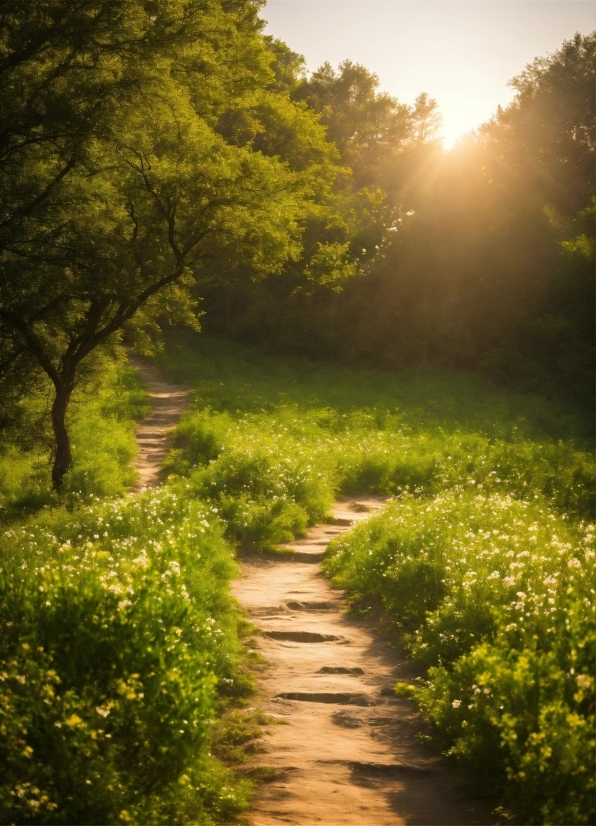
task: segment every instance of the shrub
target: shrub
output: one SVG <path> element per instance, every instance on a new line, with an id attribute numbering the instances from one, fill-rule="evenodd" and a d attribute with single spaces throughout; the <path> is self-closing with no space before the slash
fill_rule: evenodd
<path id="1" fill-rule="evenodd" d="M 462 760 L 475 776 L 475 785 L 503 800 L 523 823 L 592 823 L 594 815 L 594 691 L 593 664 L 596 660 L 596 630 L 594 603 L 596 573 L 593 525 L 573 524 L 539 501 L 525 502 L 503 494 L 483 495 L 457 488 L 428 499 L 403 498 L 332 545 L 325 566 L 337 586 L 348 588 L 356 597 L 379 600 L 414 660 L 428 669 L 427 680 L 413 692 L 424 712 L 437 726 L 436 737 L 447 753 Z M 413 693 L 407 685 L 398 688 Z"/>
<path id="2" fill-rule="evenodd" d="M 0 582 L 1 663 L 0 706 L 0 819 L 6 823 L 108 823 L 219 822 L 242 806 L 243 789 L 208 754 L 209 725 L 215 713 L 215 685 L 234 680 L 237 619 L 230 600 L 228 582 L 235 569 L 216 517 L 208 507 L 164 489 L 117 501 L 100 503 L 71 515 L 63 511 L 48 513 L 23 529 L 10 529 L 4 536 Z"/>

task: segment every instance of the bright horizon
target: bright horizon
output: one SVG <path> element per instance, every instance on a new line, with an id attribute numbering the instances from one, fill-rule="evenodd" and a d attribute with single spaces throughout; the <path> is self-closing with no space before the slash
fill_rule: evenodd
<path id="1" fill-rule="evenodd" d="M 438 101 L 443 120 L 442 132 L 445 148 L 451 148 L 459 137 L 473 130 L 492 116 L 499 105 L 506 106 L 514 96 L 514 91 L 506 84 L 534 59 L 556 51 L 578 31 L 585 36 L 596 28 L 596 3 L 591 0 L 269 0 L 261 15 L 267 22 L 265 32 L 282 40 L 292 49 L 305 57 L 309 73 L 328 60 L 336 68 L 341 61 L 348 59 L 362 64 L 378 75 L 381 89 L 397 97 L 400 102 L 411 104 L 422 91 Z"/>

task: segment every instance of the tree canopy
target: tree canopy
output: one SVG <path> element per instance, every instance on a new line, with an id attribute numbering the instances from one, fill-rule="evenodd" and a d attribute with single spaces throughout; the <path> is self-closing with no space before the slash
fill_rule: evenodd
<path id="1" fill-rule="evenodd" d="M 553 54 L 533 61 L 511 84 L 517 93 L 512 103 L 448 153 L 435 140 L 438 115 L 436 104 L 423 93 L 409 110 L 378 90 L 376 78 L 362 67 L 346 62 L 335 71 L 328 63 L 310 77 L 299 78 L 292 94 L 309 102 L 333 135 L 345 165 L 355 169 L 350 185 L 376 189 L 391 214 L 379 236 L 381 253 L 371 264 L 367 278 L 342 282 L 343 292 L 334 295 L 316 286 L 310 296 L 296 291 L 297 282 L 283 278 L 236 302 L 235 307 L 246 306 L 227 327 L 240 334 L 343 359 L 363 358 L 395 368 L 424 363 L 478 370 L 500 381 L 513 382 L 543 393 L 563 393 L 585 406 L 593 402 L 594 336 L 593 300 L 594 234 L 594 58 L 596 35 L 574 37 Z M 224 300 L 207 297 L 213 324 Z"/>
<path id="2" fill-rule="evenodd" d="M 33 362 L 54 385 L 53 424 L 56 446 L 53 481 L 59 487 L 71 460 L 65 414 L 83 362 L 101 346 L 109 346 L 127 326 L 146 339 L 155 331 L 157 319 L 167 317 L 196 325 L 196 285 L 223 272 L 241 270 L 254 278 L 279 271 L 285 262 L 299 258 L 306 216 L 328 188 L 335 174 L 332 149 L 314 115 L 275 88 L 274 53 L 260 33 L 257 4 L 245 0 L 225 4 L 217 0 L 123 0 L 71 3 L 64 0 L 4 5 L 1 20 L 0 102 L 6 123 L 0 139 L 2 213 L 0 224 L 0 319 L 4 375 L 34 378 Z M 251 138 L 238 138 L 249 123 Z"/>

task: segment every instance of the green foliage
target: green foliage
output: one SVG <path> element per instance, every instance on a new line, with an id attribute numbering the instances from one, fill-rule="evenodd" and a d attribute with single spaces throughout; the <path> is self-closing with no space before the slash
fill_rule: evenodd
<path id="1" fill-rule="evenodd" d="M 101 376 L 95 375 L 75 393 L 69 418 L 73 441 L 73 467 L 65 486 L 66 500 L 71 506 L 87 501 L 90 496 L 112 496 L 122 494 L 134 481 L 135 473 L 130 464 L 138 451 L 133 431 L 137 421 L 148 409 L 147 394 L 135 371 L 122 362 L 103 362 Z M 19 430 L 13 428 L 5 432 L 0 453 L 0 521 L 7 522 L 21 519 L 28 513 L 46 505 L 55 505 L 57 500 L 51 489 L 51 443 L 43 415 L 47 402 L 41 395 L 29 397 L 22 405 Z"/>
<path id="2" fill-rule="evenodd" d="M 576 524 L 541 501 L 527 502 L 502 493 L 484 493 L 457 485 L 427 500 L 405 496 L 387 506 L 386 511 L 334 542 L 325 566 L 337 585 L 348 589 L 357 597 L 380 601 L 414 660 L 428 669 L 428 678 L 416 689 L 400 685 L 397 690 L 414 694 L 426 716 L 436 724 L 436 739 L 451 756 L 459 758 L 473 774 L 475 787 L 502 801 L 521 823 L 591 823 L 593 818 L 594 704 L 593 662 L 596 655 L 594 525 Z"/>
<path id="3" fill-rule="evenodd" d="M 176 446 L 167 464 L 170 471 L 189 480 L 196 495 L 211 500 L 220 510 L 231 538 L 251 545 L 274 545 L 303 532 L 306 526 L 322 519 L 336 495 L 368 492 L 394 495 L 406 491 L 428 497 L 456 484 L 490 493 L 511 493 L 523 499 L 546 498 L 559 511 L 586 517 L 592 513 L 594 464 L 591 456 L 566 440 L 544 437 L 544 427 L 558 432 L 557 412 L 534 400 L 501 393 L 468 376 L 454 376 L 450 381 L 431 374 L 413 374 L 399 378 L 385 373 L 361 373 L 299 360 L 279 359 L 201 335 L 162 358 L 162 362 L 195 387 L 199 404 L 185 415 L 177 429 Z"/>
<path id="4" fill-rule="evenodd" d="M 112 348 L 126 326 L 146 350 L 165 321 L 184 322 L 198 330 L 196 287 L 224 273 L 241 271 L 243 280 L 276 273 L 300 255 L 304 224 L 311 212 L 324 212 L 324 222 L 331 222 L 334 208 L 320 204 L 336 174 L 335 151 L 312 112 L 275 87 L 274 53 L 260 33 L 257 4 L 244 0 L 229 6 L 219 0 L 120 0 L 109 4 L 88 0 L 75 6 L 64 0 L 47 0 L 42 5 L 10 2 L 0 17 L 0 102 L 6 126 L 0 138 L 0 192 L 4 209 L 0 223 L 0 374 L 9 373 L 11 393 L 27 391 L 46 373 L 55 392 L 51 413 L 55 444 L 53 483 L 59 489 L 73 459 L 65 419 L 71 395 L 91 354 Z M 352 272 L 331 262 L 334 280 Z"/>
<path id="5" fill-rule="evenodd" d="M 428 671 L 428 679 L 417 687 L 406 686 L 435 725 L 442 748 L 471 768 L 476 790 L 489 794 L 521 823 L 589 823 L 593 748 L 593 661 L 595 656 L 593 531 L 594 467 L 592 455 L 562 436 L 561 426 L 570 431 L 574 422 L 544 400 L 507 393 L 466 374 L 437 375 L 428 371 L 398 375 L 354 370 L 267 355 L 225 341 L 202 336 L 173 342 L 161 361 L 196 388 L 197 403 L 177 428 L 177 446 L 170 459 L 171 486 L 188 485 L 222 514 L 229 537 L 261 548 L 286 540 L 323 516 L 334 495 L 372 493 L 397 496 L 384 512 L 333 543 L 324 566 L 337 584 L 359 599 L 380 604 L 413 658 Z"/>
<path id="6" fill-rule="evenodd" d="M 293 97 L 307 102 L 310 108 L 319 114 L 321 121 L 327 128 L 330 139 L 337 145 L 344 163 L 353 170 L 356 182 L 361 186 L 380 185 L 381 174 L 410 142 L 421 142 L 434 138 L 440 119 L 437 113 L 437 103 L 425 94 L 420 95 L 413 107 L 401 104 L 389 94 L 379 91 L 379 78 L 361 65 L 347 60 L 339 64 L 337 72 L 327 61 L 308 78 L 302 78 L 293 92 Z"/>
<path id="7" fill-rule="evenodd" d="M 593 422 L 594 324 L 594 223 L 589 206 L 594 194 L 594 53 L 595 33 L 564 42 L 560 50 L 531 64 L 512 84 L 517 93 L 513 102 L 451 151 L 443 152 L 432 137 L 438 113 L 426 94 L 419 95 L 414 107 L 405 107 L 378 90 L 377 79 L 363 67 L 347 62 L 336 71 L 327 63 L 309 78 L 299 80 L 292 95 L 306 101 L 319 116 L 340 150 L 342 161 L 354 174 L 343 187 L 363 186 L 386 195 L 384 218 L 379 224 L 359 222 L 360 247 L 351 245 L 367 277 L 342 280 L 338 291 L 304 283 L 293 269 L 251 291 L 239 285 L 209 291 L 204 305 L 209 329 L 291 352 L 333 358 L 344 363 L 364 362 L 393 369 L 425 365 L 471 369 L 505 384 L 545 395 L 573 399 Z M 366 205 L 354 203 L 355 214 L 363 217 Z"/>
<path id="8" fill-rule="evenodd" d="M 72 514 L 57 510 L 3 536 L 0 579 L 1 671 L 0 754 L 1 763 L 0 802 L 3 823 L 213 823 L 226 821 L 243 805 L 243 787 L 208 756 L 209 726 L 215 711 L 215 686 L 233 684 L 237 653 L 237 619 L 230 600 L 228 584 L 235 569 L 213 510 L 167 488 L 120 501 L 102 502 Z"/>

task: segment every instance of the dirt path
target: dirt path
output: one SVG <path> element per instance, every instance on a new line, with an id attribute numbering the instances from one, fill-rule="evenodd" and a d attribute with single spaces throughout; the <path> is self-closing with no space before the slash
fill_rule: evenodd
<path id="1" fill-rule="evenodd" d="M 261 632 L 258 649 L 268 664 L 260 674 L 257 706 L 286 724 L 265 727 L 261 752 L 253 758 L 254 765 L 269 765 L 276 770 L 274 779 L 263 785 L 252 806 L 251 826 L 278 826 L 282 824 L 337 826 L 396 826 L 400 824 L 484 824 L 493 822 L 458 790 L 457 778 L 440 765 L 414 735 L 422 726 L 409 700 L 398 698 L 391 689 L 395 682 L 410 675 L 406 663 L 400 663 L 376 634 L 369 623 L 347 614 L 341 592 L 331 589 L 318 564 L 330 540 L 383 505 L 378 499 L 362 499 L 337 504 L 334 514 L 339 524 L 313 527 L 306 539 L 284 546 L 294 551 L 286 557 L 256 559 L 242 564 L 243 578 L 234 583 L 234 593 Z"/>
<path id="2" fill-rule="evenodd" d="M 147 386 L 152 404 L 152 410 L 142 421 L 136 432 L 136 436 L 139 447 L 139 453 L 134 465 L 139 472 L 139 478 L 130 492 L 137 492 L 144 488 L 158 485 L 161 480 L 161 466 L 170 446 L 170 440 L 167 431 L 175 426 L 190 402 L 190 388 L 170 382 L 156 366 L 135 355 L 129 354 L 130 365 L 136 369 Z"/>
<path id="3" fill-rule="evenodd" d="M 381 499 L 361 499 L 337 504 L 334 513 L 338 524 L 313 527 L 306 538 L 284 547 L 290 552 L 282 557 L 263 557 L 242 564 L 243 577 L 234 583 L 234 593 L 262 632 L 259 649 L 267 664 L 260 673 L 258 706 L 284 724 L 267 726 L 254 764 L 274 767 L 275 778 L 262 786 L 252 806 L 251 826 L 316 826 L 396 826 L 403 824 L 441 826 L 490 823 L 458 789 L 456 778 L 435 761 L 414 735 L 422 726 L 409 701 L 396 697 L 391 688 L 398 679 L 410 677 L 407 665 L 398 661 L 366 621 L 347 614 L 341 592 L 331 589 L 318 564 L 330 540 L 383 506 Z M 130 360 L 148 386 L 153 408 L 136 432 L 140 450 L 135 464 L 141 475 L 132 492 L 161 482 L 161 465 L 169 447 L 168 429 L 174 427 L 189 402 L 190 388 L 168 382 L 156 366 L 133 355 Z"/>

